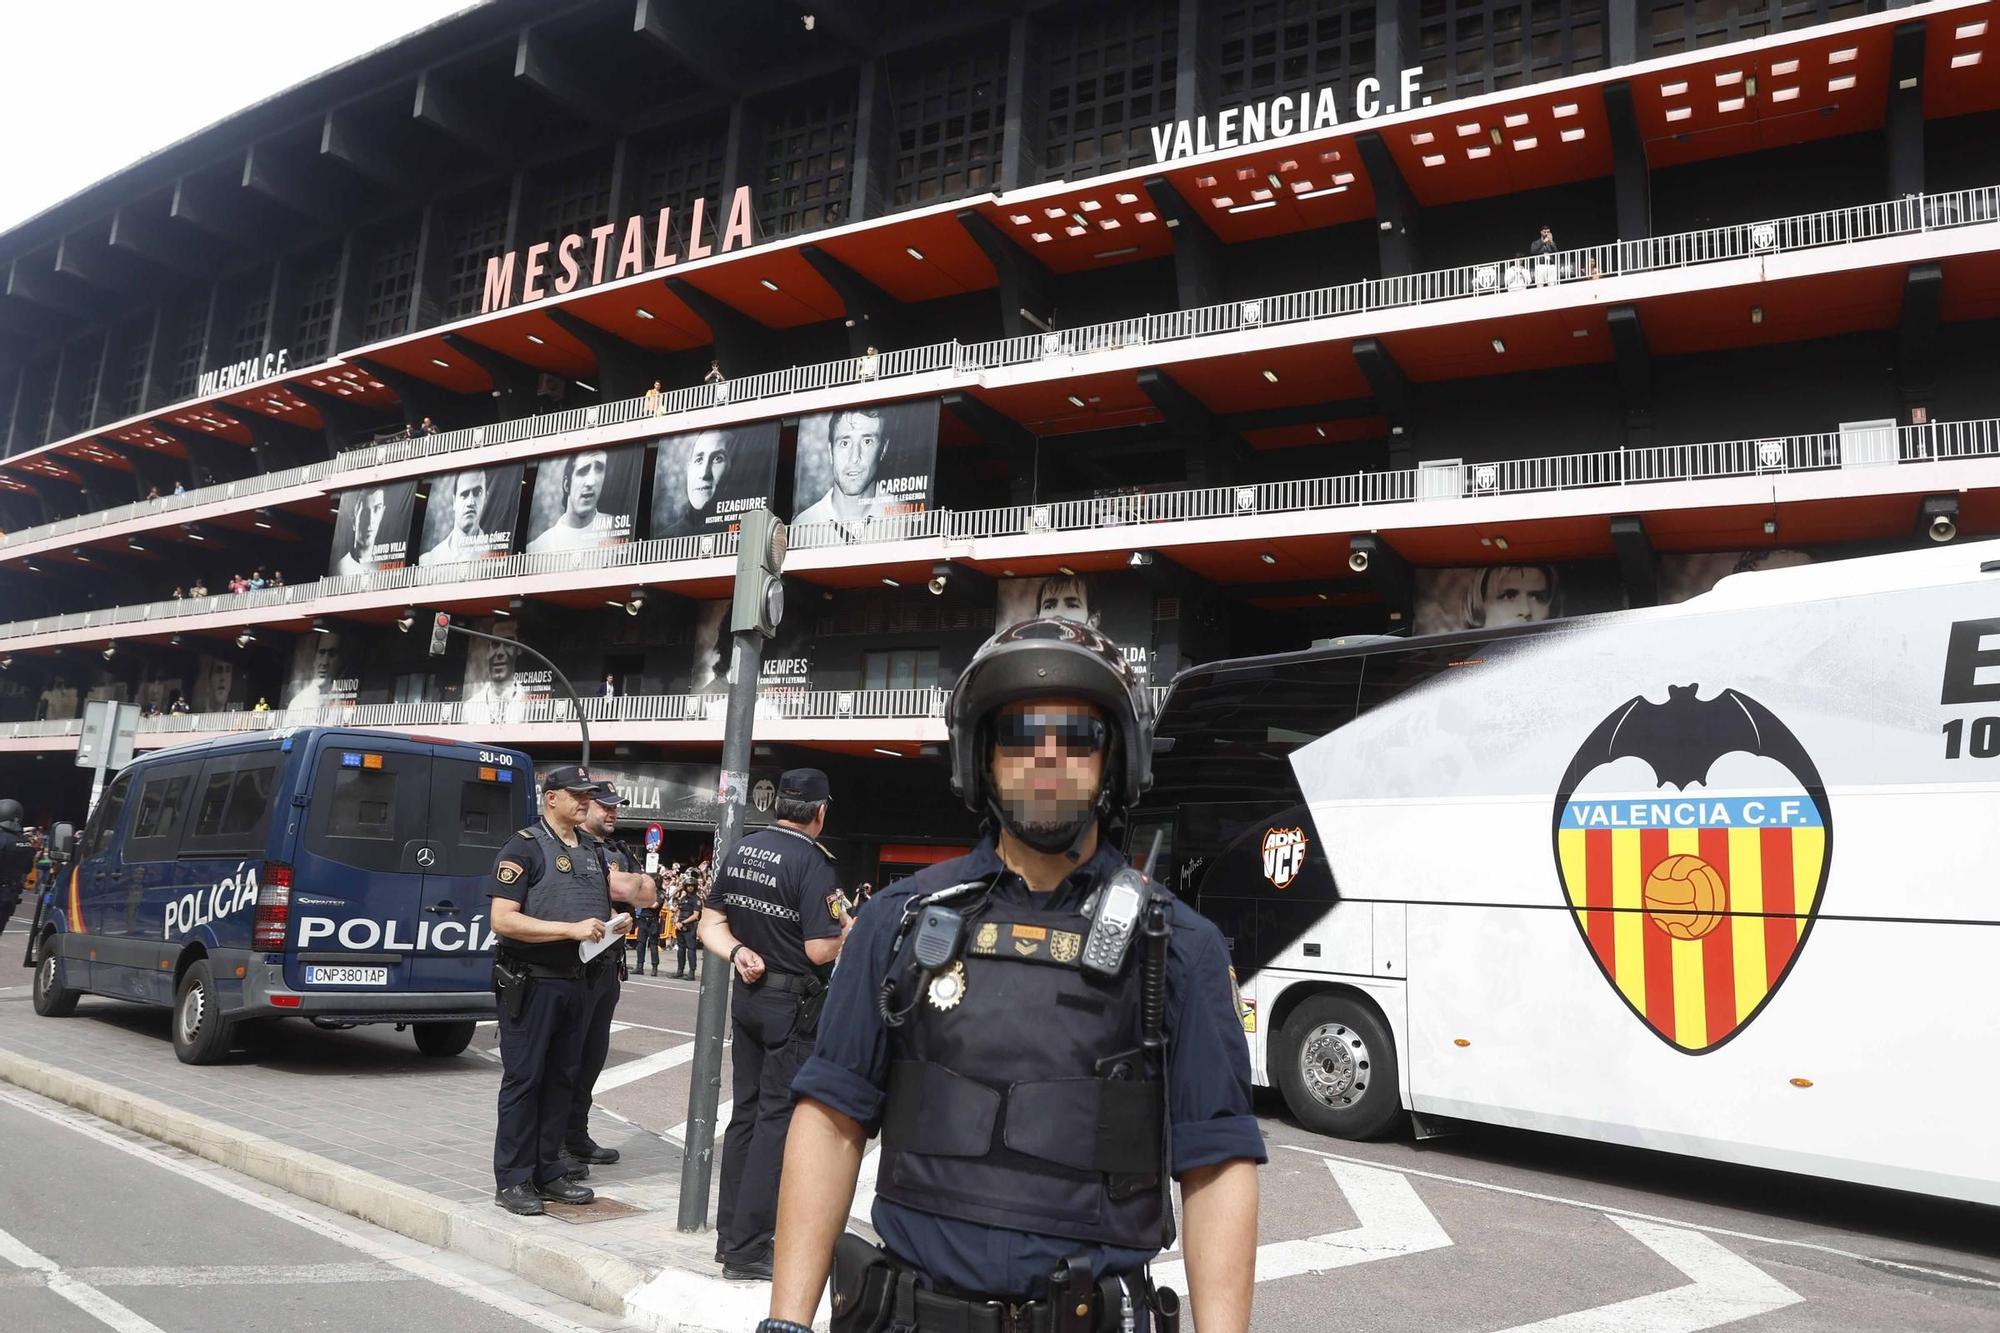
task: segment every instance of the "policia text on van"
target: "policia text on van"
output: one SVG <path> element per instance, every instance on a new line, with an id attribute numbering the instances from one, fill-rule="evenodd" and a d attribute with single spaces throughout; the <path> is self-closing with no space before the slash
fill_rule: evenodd
<path id="1" fill-rule="evenodd" d="M 498 850 L 533 814 L 531 761 L 525 754 L 388 733 L 308 727 L 286 734 L 192 744 L 146 755 L 111 782 L 74 849 L 73 866 L 42 922 L 33 991 L 37 1013 L 67 1016 L 84 993 L 173 1007 L 172 1038 L 183 1062 L 210 1063 L 278 1018 L 300 1015 L 326 1027 L 388 1022 L 413 1025 L 418 1047 L 429 1055 L 455 1055 L 467 1046 L 477 1021 L 495 1015 L 489 972 L 494 938 L 480 887 Z"/>

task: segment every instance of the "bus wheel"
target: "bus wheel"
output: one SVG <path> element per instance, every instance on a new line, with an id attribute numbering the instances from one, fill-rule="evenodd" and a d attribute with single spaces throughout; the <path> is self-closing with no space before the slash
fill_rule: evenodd
<path id="1" fill-rule="evenodd" d="M 469 1046 L 477 1025 L 471 1021 L 449 1022 L 419 1023 L 413 1027 L 414 1039 L 420 1052 L 428 1057 L 442 1058 L 456 1056 Z"/>
<path id="2" fill-rule="evenodd" d="M 1342 995 L 1322 994 L 1305 999 L 1290 1015 L 1282 1031 L 1278 1080 L 1289 1109 L 1308 1128 L 1323 1135 L 1354 1140 L 1373 1138 L 1387 1131 L 1400 1117 L 1396 1055 L 1387 1027 L 1366 1004 Z"/>
<path id="3" fill-rule="evenodd" d="M 175 1053 L 182 1062 L 192 1064 L 212 1064 L 226 1057 L 230 1045 L 210 965 L 206 960 L 197 960 L 186 970 L 179 988 L 171 1026 Z"/>
<path id="4" fill-rule="evenodd" d="M 52 1017 L 65 1017 L 73 1013 L 80 997 L 80 992 L 65 985 L 62 977 L 62 962 L 52 936 L 44 942 L 32 984 L 32 1003 L 37 1015 Z"/>

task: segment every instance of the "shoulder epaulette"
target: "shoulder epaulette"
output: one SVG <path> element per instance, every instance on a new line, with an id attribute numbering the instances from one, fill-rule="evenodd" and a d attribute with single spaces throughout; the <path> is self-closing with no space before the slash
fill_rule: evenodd
<path id="1" fill-rule="evenodd" d="M 517 830 L 514 836 L 525 838 L 531 838 L 535 835 L 535 830 L 534 826 L 528 826 L 521 829 Z"/>

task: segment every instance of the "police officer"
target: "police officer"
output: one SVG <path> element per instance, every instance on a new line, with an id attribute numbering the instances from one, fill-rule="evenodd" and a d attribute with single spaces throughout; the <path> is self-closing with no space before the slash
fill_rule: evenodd
<path id="1" fill-rule="evenodd" d="M 699 873 L 695 868 L 681 873 L 680 886 L 676 894 L 673 915 L 675 934 L 676 978 L 695 978 L 698 946 L 698 925 L 704 902 L 704 895 L 698 883 Z"/>
<path id="2" fill-rule="evenodd" d="M 35 848 L 23 831 L 23 809 L 19 802 L 11 799 L 0 799 L 0 931 L 4 931 L 22 896 L 26 875 L 34 866 Z"/>
<path id="3" fill-rule="evenodd" d="M 598 1145 L 590 1136 L 588 1127 L 594 1086 L 608 1058 L 610 1031 L 627 967 L 622 940 L 599 956 L 606 962 L 597 968 L 585 1001 L 589 1009 L 582 1054 L 564 1145 L 565 1152 L 579 1164 L 611 1164 L 620 1160 L 619 1150 Z M 628 853 L 615 839 L 617 811 L 625 802 L 610 782 L 599 780 L 586 794 L 589 803 L 582 830 L 596 842 L 599 853 L 610 868 L 629 874 L 635 872 Z M 652 900 L 650 895 L 642 895 L 641 907 Z"/>
<path id="4" fill-rule="evenodd" d="M 718 1259 L 728 1280 L 768 1280 L 780 1174 L 792 1108 L 790 1082 L 811 1051 L 827 973 L 840 952 L 843 931 L 826 904 L 838 890 L 830 860 L 815 841 L 825 825 L 830 796 L 827 776 L 818 769 L 788 769 L 780 778 L 775 825 L 744 835 L 718 869 L 697 927 L 702 945 L 733 967 L 732 1115 L 724 1140 L 717 1215 Z"/>
<path id="5" fill-rule="evenodd" d="M 1178 1328 L 1179 1296 L 1150 1283 L 1144 1267 L 1174 1236 L 1166 1180 L 1180 1179 L 1190 1297 L 1200 1333 L 1247 1331 L 1254 1269 L 1257 1165 L 1267 1156 L 1252 1109 L 1247 1051 L 1234 1005 L 1224 942 L 1214 926 L 1128 865 L 1103 830 L 1150 785 L 1151 729 L 1141 687 L 1115 645 L 1088 625 L 1046 618 L 1006 629 L 977 651 L 950 699 L 952 785 L 988 826 L 975 851 L 876 892 L 835 975 L 816 1051 L 793 1083 L 798 1105 L 784 1173 L 769 1331 L 806 1326 L 833 1267 L 836 1330 L 1034 1329 L 1062 1333 Z M 866 1138 L 881 1133 L 883 1147 L 872 1219 L 883 1246 L 841 1236 Z"/>
<path id="6" fill-rule="evenodd" d="M 593 1191 L 564 1177 L 576 1166 L 562 1153 L 594 995 L 616 955 L 607 950 L 585 964 L 578 945 L 603 939 L 614 898 L 628 902 L 655 891 L 650 880 L 608 866 L 596 841 L 582 830 L 595 782 L 582 767 L 556 768 L 544 778 L 540 819 L 514 835 L 499 852 L 488 888 L 491 926 L 502 941 L 493 964 L 503 1065 L 495 1143 L 496 1204 L 516 1214 L 540 1215 L 544 1199 L 575 1204 L 591 1203 Z"/>

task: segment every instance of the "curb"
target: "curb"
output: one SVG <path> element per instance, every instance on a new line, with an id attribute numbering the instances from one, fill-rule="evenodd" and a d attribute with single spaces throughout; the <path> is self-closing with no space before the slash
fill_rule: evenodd
<path id="1" fill-rule="evenodd" d="M 768 1289 L 681 1270 L 641 1265 L 564 1237 L 533 1234 L 417 1189 L 167 1105 L 157 1100 L 0 1049 L 0 1079 L 317 1203 L 429 1245 L 507 1270 L 555 1295 L 628 1320 L 655 1333 L 732 1333 L 754 1325 L 765 1313 Z"/>

